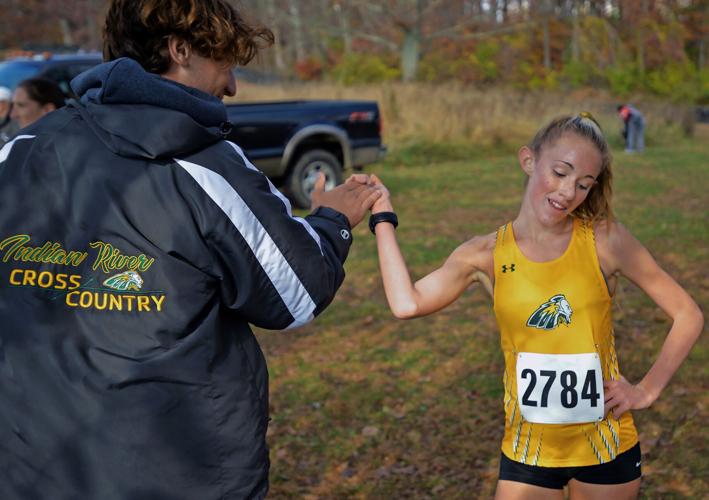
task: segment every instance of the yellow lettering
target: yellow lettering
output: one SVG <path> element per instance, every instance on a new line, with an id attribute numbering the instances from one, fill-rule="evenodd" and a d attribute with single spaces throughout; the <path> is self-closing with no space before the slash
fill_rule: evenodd
<path id="1" fill-rule="evenodd" d="M 101 296 L 103 299 L 102 303 L 99 300 L 99 295 L 98 293 L 94 293 L 94 307 L 99 310 L 103 310 L 106 309 L 107 305 L 107 301 L 108 301 L 106 293 L 102 293 Z"/>
<path id="2" fill-rule="evenodd" d="M 162 311 L 162 304 L 166 296 L 162 295 L 158 297 L 155 296 L 151 296 L 151 298 L 155 304 L 157 311 L 160 312 Z"/>
<path id="3" fill-rule="evenodd" d="M 62 249 L 60 243 L 47 241 L 42 246 L 36 247 L 25 246 L 30 240 L 30 236 L 23 234 L 7 238 L 0 243 L 0 251 L 5 251 L 1 261 L 6 262 L 12 258 L 17 261 L 44 263 L 79 266 L 89 255 L 85 252 L 79 252 L 73 251 L 68 254 Z"/>
<path id="4" fill-rule="evenodd" d="M 81 293 L 77 291 L 72 291 L 74 292 L 69 292 L 66 296 L 66 304 L 71 307 L 77 307 L 79 303 L 73 302 L 72 301 L 72 296 L 78 295 Z"/>
<path id="5" fill-rule="evenodd" d="M 120 311 L 122 311 L 122 303 L 121 296 L 113 295 L 115 294 L 110 294 L 109 297 L 109 310 L 113 310 L 116 309 Z"/>
<path id="6" fill-rule="evenodd" d="M 140 262 L 138 265 L 138 269 L 143 272 L 146 272 L 151 266 L 154 262 L 155 258 L 147 258 L 144 254 L 140 254 L 138 258 Z"/>
<path id="7" fill-rule="evenodd" d="M 120 255 L 119 251 L 116 249 L 114 252 L 114 256 L 112 264 L 112 267 L 116 269 L 123 269 L 126 265 L 126 263 L 128 259 L 126 256 Z"/>
<path id="8" fill-rule="evenodd" d="M 75 289 L 80 287 L 81 285 L 81 276 L 79 275 L 72 275 L 68 277 L 71 285 L 70 289 Z"/>
<path id="9" fill-rule="evenodd" d="M 44 271 L 39 273 L 37 280 L 38 286 L 42 288 L 49 288 L 53 285 L 54 281 L 54 275 L 50 272 Z"/>
<path id="10" fill-rule="evenodd" d="M 20 274 L 24 273 L 22 269 L 15 269 L 11 271 L 9 279 L 10 284 L 19 286 L 23 284 L 19 281 L 16 281 L 15 276 L 16 274 Z"/>
<path id="11" fill-rule="evenodd" d="M 145 296 L 139 296 L 138 295 L 137 300 L 138 311 L 142 311 L 145 310 L 149 312 L 150 308 L 149 304 L 150 302 L 149 297 Z"/>
<path id="12" fill-rule="evenodd" d="M 67 256 L 66 252 L 62 249 L 58 249 L 55 253 L 53 253 L 49 259 L 49 262 L 56 264 L 62 264 L 64 263 Z"/>
<path id="13" fill-rule="evenodd" d="M 79 307 L 85 309 L 95 309 L 101 311 L 108 310 L 146 312 L 162 312 L 165 295 L 154 296 L 149 294 L 144 296 L 127 294 L 121 295 L 108 292 L 96 292 L 85 290 L 76 290 L 67 292 L 65 300 L 67 305 L 74 308 Z M 18 269 L 16 273 L 18 276 L 12 276 L 12 280 L 19 283 L 19 275 L 23 271 Z M 55 281 L 55 288 L 58 288 L 60 274 L 54 277 Z M 65 279 L 66 275 L 62 275 L 62 283 L 66 284 Z"/>
<path id="14" fill-rule="evenodd" d="M 28 259 L 34 262 L 41 262 L 41 258 L 42 254 L 46 252 L 51 243 L 47 242 L 41 247 L 35 247 L 28 255 Z"/>
<path id="15" fill-rule="evenodd" d="M 85 291 L 81 293 L 79 299 L 79 305 L 84 308 L 88 308 L 92 306 L 93 301 L 93 297 L 91 292 Z"/>
<path id="16" fill-rule="evenodd" d="M 60 273 L 55 276 L 56 284 L 55 288 L 59 290 L 63 290 L 67 288 L 67 284 L 66 279 L 68 276 L 65 274 Z"/>
<path id="17" fill-rule="evenodd" d="M 105 262 L 110 256 L 111 252 L 111 245 L 99 241 L 97 242 L 90 243 L 90 247 L 99 249 L 99 254 L 97 258 L 92 267 L 93 270 L 96 270 L 100 266 L 105 273 L 109 273 L 110 271 Z"/>
<path id="18" fill-rule="evenodd" d="M 108 243 L 100 241 L 90 243 L 90 247 L 94 248 L 98 250 L 98 254 L 92 266 L 94 270 L 100 269 L 107 274 L 117 270 L 127 269 L 132 270 L 138 269 L 144 273 L 154 262 L 154 258 L 149 258 L 143 254 L 136 256 L 132 256 L 122 255 L 119 249 Z"/>
<path id="19" fill-rule="evenodd" d="M 10 247 L 7 251 L 3 257 L 3 262 L 7 262 L 13 255 L 16 252 L 21 249 L 24 244 L 30 241 L 30 235 L 20 234 L 22 235 L 17 235 L 7 238 L 0 243 L 0 250 L 4 250 L 8 247 Z"/>
<path id="20" fill-rule="evenodd" d="M 66 257 L 65 263 L 72 266 L 77 267 L 88 257 L 88 253 L 82 252 L 70 251 Z"/>
<path id="21" fill-rule="evenodd" d="M 31 270 L 26 270 L 23 277 L 23 281 L 22 284 L 25 285 L 35 286 L 35 279 L 37 274 L 35 271 Z"/>

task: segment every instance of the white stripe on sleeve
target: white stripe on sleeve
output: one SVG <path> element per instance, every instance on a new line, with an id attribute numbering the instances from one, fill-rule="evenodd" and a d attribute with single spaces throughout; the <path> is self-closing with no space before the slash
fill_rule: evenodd
<path id="1" fill-rule="evenodd" d="M 21 135 L 16 137 L 12 140 L 5 144 L 0 151 L 0 163 L 4 162 L 8 157 L 15 142 L 19 140 L 36 138 L 34 135 Z"/>
<path id="2" fill-rule="evenodd" d="M 256 216 L 232 186 L 218 173 L 193 163 L 182 160 L 175 161 L 188 172 L 231 221 L 247 243 L 293 317 L 295 321 L 287 328 L 292 328 L 304 325 L 313 319 L 316 305 L 300 280 L 282 253 Z"/>
<path id="3" fill-rule="evenodd" d="M 292 214 L 292 209 L 290 201 L 274 186 L 268 178 L 267 179 L 271 192 L 279 198 L 284 204 L 286 206 L 287 212 L 293 219 L 302 224 L 311 236 L 317 243 L 320 248 L 321 254 L 323 253 L 320 238 L 316 231 L 314 229 L 307 221 L 300 217 L 294 217 Z M 260 172 L 260 170 L 251 163 L 245 155 L 240 147 L 231 141 L 225 141 L 231 145 L 244 161 L 246 166 L 251 169 Z"/>

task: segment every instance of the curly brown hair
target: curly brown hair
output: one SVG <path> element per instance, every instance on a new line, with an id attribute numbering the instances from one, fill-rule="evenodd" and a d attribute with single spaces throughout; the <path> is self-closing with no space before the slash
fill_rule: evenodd
<path id="1" fill-rule="evenodd" d="M 250 24 L 225 0 L 112 0 L 105 20 L 103 56 L 107 62 L 121 57 L 129 57 L 140 63 L 146 71 L 159 74 L 167 73 L 171 61 L 167 44 L 169 36 L 175 36 L 188 43 L 195 52 L 204 57 L 234 65 L 245 65 L 255 56 L 258 50 L 272 44 L 275 36 L 269 29 L 259 25 Z"/>

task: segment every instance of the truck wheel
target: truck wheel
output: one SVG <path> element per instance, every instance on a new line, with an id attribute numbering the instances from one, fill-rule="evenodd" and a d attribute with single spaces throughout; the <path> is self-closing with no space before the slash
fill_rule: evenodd
<path id="1" fill-rule="evenodd" d="M 341 163 L 334 155 L 324 150 L 317 149 L 308 151 L 301 155 L 298 159 L 290 173 L 287 180 L 286 185 L 291 199 L 295 205 L 300 208 L 309 208 L 311 205 L 311 195 L 319 173 L 322 172 L 326 175 L 326 191 L 341 183 L 343 179 L 343 172 Z"/>

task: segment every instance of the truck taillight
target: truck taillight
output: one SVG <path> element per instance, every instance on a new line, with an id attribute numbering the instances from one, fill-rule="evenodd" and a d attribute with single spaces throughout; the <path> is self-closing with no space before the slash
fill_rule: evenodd
<path id="1" fill-rule="evenodd" d="M 371 111 L 355 111 L 350 113 L 349 118 L 349 123 L 364 122 L 369 122 L 373 121 L 375 117 L 375 113 Z"/>

